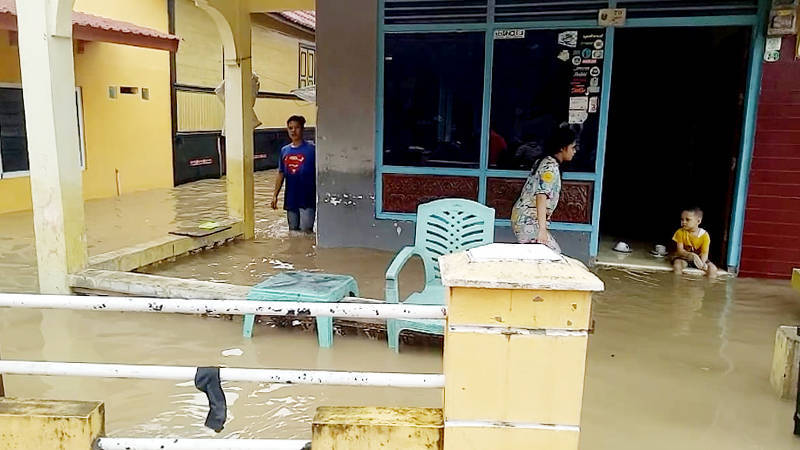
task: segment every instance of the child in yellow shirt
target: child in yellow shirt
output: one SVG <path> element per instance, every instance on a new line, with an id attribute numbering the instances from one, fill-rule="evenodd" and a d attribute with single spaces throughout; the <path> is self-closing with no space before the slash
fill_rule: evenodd
<path id="1" fill-rule="evenodd" d="M 673 267 L 676 273 L 682 273 L 683 270 L 691 265 L 703 271 L 711 278 L 717 276 L 717 269 L 715 265 L 708 260 L 710 244 L 710 236 L 706 231 L 698 226 L 702 223 L 703 213 L 700 208 L 691 208 L 683 211 L 681 215 L 681 228 L 674 233 L 673 240 L 677 245 L 677 249 L 673 257 Z"/>

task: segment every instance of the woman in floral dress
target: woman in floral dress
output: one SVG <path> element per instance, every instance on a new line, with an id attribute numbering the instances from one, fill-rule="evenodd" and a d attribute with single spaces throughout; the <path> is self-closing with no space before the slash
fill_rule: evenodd
<path id="1" fill-rule="evenodd" d="M 548 230 L 551 216 L 558 205 L 561 187 L 560 163 L 572 160 L 575 155 L 577 136 L 575 132 L 565 125 L 556 130 L 543 158 L 535 163 L 518 199 L 513 208 L 511 217 L 512 229 L 519 243 L 543 243 L 555 251 L 561 253 L 559 245 Z"/>

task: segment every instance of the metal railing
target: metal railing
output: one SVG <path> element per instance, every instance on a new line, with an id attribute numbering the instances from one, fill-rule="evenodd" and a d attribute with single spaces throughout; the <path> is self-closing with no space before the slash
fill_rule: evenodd
<path id="1" fill-rule="evenodd" d="M 292 317 L 322 316 L 344 318 L 379 319 L 445 319 L 448 314 L 446 306 L 392 304 L 376 303 L 373 299 L 345 298 L 346 303 L 316 303 L 269 301 L 168 299 L 159 298 L 18 294 L 0 293 L 0 307 L 16 308 L 81 310 L 102 312 L 108 311 L 224 315 L 262 315 Z M 220 381 L 260 382 L 284 384 L 357 386 L 408 388 L 444 388 L 444 374 L 430 374 L 239 368 L 219 368 Z M 51 376 L 77 376 L 114 378 L 163 379 L 187 381 L 194 380 L 199 367 L 35 361 L 0 360 L 0 374 Z M 96 450 L 126 449 L 132 450 L 231 449 L 299 450 L 308 448 L 309 440 L 243 439 L 192 439 L 98 438 L 93 445 Z"/>
<path id="2" fill-rule="evenodd" d="M 393 319 L 445 319 L 447 311 L 446 306 L 373 303 L 316 303 L 289 301 L 207 300 L 176 299 L 133 297 L 87 296 L 19 294 L 0 293 L 0 307 L 43 309 L 57 309 L 103 311 L 146 312 L 163 313 L 244 315 L 248 314 L 278 316 L 323 316 L 343 318 Z M 355 301 L 360 299 L 347 296 L 346 300 Z"/>
<path id="3" fill-rule="evenodd" d="M 423 374 L 380 372 L 361 372 L 305 370 L 239 368 L 219 368 L 221 381 L 244 382 L 258 382 L 282 384 L 357 386 L 413 388 L 444 388 L 444 374 Z M 198 367 L 186 366 L 139 365 L 121 364 L 108 364 L 67 362 L 0 360 L 0 373 L 12 375 L 63 376 L 74 376 L 112 378 L 147 379 L 190 381 L 194 380 Z"/>
<path id="4" fill-rule="evenodd" d="M 221 450 L 247 450 L 251 449 L 268 450 L 301 450 L 309 448 L 310 441 L 306 440 L 251 439 L 188 439 L 126 438 L 98 438 L 94 444 L 94 450 L 204 450 L 208 449 Z"/>

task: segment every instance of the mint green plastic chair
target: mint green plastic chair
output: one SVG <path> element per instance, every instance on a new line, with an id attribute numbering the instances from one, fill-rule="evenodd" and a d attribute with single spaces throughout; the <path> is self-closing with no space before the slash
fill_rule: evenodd
<path id="1" fill-rule="evenodd" d="M 494 239 L 495 219 L 495 210 L 470 200 L 460 199 L 441 199 L 418 206 L 416 228 L 415 245 L 403 248 L 396 256 L 386 272 L 386 285 L 385 298 L 387 303 L 399 303 L 399 298 L 397 278 L 402 268 L 412 256 L 417 255 L 422 259 L 425 271 L 425 288 L 420 292 L 416 292 L 404 300 L 405 304 L 438 305 L 445 305 L 445 292 L 442 284 L 438 260 L 440 256 L 492 243 Z M 387 333 L 389 348 L 399 350 L 399 335 L 402 330 L 411 330 L 431 334 L 444 334 L 444 320 L 413 320 L 387 319 Z"/>

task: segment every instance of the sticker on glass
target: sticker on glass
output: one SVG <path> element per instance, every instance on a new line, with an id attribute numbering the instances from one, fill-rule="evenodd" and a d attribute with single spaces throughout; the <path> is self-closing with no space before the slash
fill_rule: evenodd
<path id="1" fill-rule="evenodd" d="M 568 120 L 569 124 L 582 124 L 588 119 L 588 115 L 587 111 L 571 110 L 569 112 Z"/>
<path id="2" fill-rule="evenodd" d="M 601 71 L 601 69 L 597 66 L 593 66 L 590 70 L 590 72 L 589 72 L 592 77 L 597 77 L 600 75 Z"/>
<path id="3" fill-rule="evenodd" d="M 570 97 L 570 101 L 569 108 L 570 110 L 574 110 L 587 111 L 589 103 L 589 98 L 584 96 L 579 97 Z"/>
<path id="4" fill-rule="evenodd" d="M 596 113 L 598 108 L 598 97 L 594 96 L 588 98 L 588 112 L 591 113 Z"/>
<path id="5" fill-rule="evenodd" d="M 577 47 L 578 37 L 578 31 L 566 31 L 558 34 L 558 44 L 564 46 L 568 47 L 573 48 Z"/>

